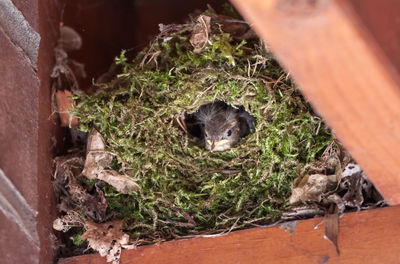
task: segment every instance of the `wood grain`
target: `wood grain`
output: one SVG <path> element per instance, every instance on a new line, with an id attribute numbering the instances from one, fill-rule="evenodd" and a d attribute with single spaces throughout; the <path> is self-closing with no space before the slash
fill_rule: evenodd
<path id="1" fill-rule="evenodd" d="M 359 18 L 354 8 L 349 2 L 340 0 L 271 0 L 267 1 L 255 0 L 231 0 L 258 33 L 264 39 L 279 61 L 295 80 L 304 95 L 311 103 L 316 111 L 324 118 L 356 160 L 362 167 L 388 202 L 393 205 L 400 204 L 400 92 L 397 71 L 376 40 Z M 400 2 L 396 1 L 392 8 L 399 10 Z M 393 22 L 400 17 L 392 17 Z M 385 12 L 379 14 L 385 17 Z"/>
<path id="2" fill-rule="evenodd" d="M 157 245 L 139 247 L 137 250 L 126 250 L 122 252 L 121 264 L 134 263 L 146 264 L 215 263 L 249 263 L 253 264 L 264 263 L 347 263 L 351 264 L 400 263 L 400 252 L 397 245 L 400 240 L 400 206 L 346 214 L 340 220 L 339 238 L 340 256 L 336 254 L 335 247 L 327 240 L 323 238 L 324 234 L 323 225 L 314 230 L 314 226 L 321 222 L 322 218 L 312 219 L 295 222 L 290 222 L 284 225 L 266 228 L 256 228 L 234 232 L 228 235 L 211 238 L 201 238 L 168 242 Z M 95 264 L 106 263 L 105 259 L 97 255 L 85 255 L 59 260 L 59 264 Z"/>

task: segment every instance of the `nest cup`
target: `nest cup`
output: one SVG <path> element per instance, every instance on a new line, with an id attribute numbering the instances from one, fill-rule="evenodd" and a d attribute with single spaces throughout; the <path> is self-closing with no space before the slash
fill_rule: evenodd
<path id="1" fill-rule="evenodd" d="M 106 149 L 115 155 L 109 167 L 133 179 L 138 185 L 138 189 L 126 194 L 119 193 L 113 186 L 106 184 L 102 187 L 110 210 L 124 220 L 124 229 L 128 231 L 132 238 L 147 243 L 206 234 L 214 234 L 257 225 L 268 224 L 277 220 L 288 203 L 291 182 L 298 176 L 300 168 L 317 160 L 332 141 L 331 134 L 297 90 L 293 83 L 260 41 L 249 32 L 250 28 L 241 20 L 220 16 L 208 10 L 189 24 L 160 26 L 160 34 L 131 62 L 124 51 L 115 61 L 122 70 L 112 82 L 100 84 L 96 94 L 78 96 L 74 112 L 81 122 L 80 129 L 87 132 L 94 127 L 103 136 Z M 203 141 L 185 132 L 178 123 L 182 111 L 193 113 L 205 102 L 210 102 L 221 100 L 234 107 L 240 105 L 257 120 L 254 133 L 242 138 L 238 144 L 225 152 L 210 152 L 205 149 Z M 237 33 L 238 24 L 244 29 Z"/>

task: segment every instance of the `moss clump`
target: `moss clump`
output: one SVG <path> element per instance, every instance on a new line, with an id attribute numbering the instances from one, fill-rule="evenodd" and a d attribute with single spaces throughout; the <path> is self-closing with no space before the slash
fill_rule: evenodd
<path id="1" fill-rule="evenodd" d="M 87 131 L 93 126 L 104 136 L 108 150 L 118 155 L 113 167 L 137 180 L 141 190 L 127 195 L 116 192 L 114 188 L 108 185 L 103 188 L 109 204 L 109 208 L 124 218 L 125 227 L 135 238 L 150 242 L 204 234 L 218 233 L 259 224 L 267 224 L 279 219 L 281 211 L 285 208 L 290 192 L 290 184 L 297 176 L 299 169 L 319 158 L 324 150 L 332 141 L 330 133 L 320 121 L 277 63 L 258 40 L 238 41 L 213 23 L 207 44 L 201 53 L 194 53 L 189 41 L 193 24 L 166 26 L 161 34 L 130 63 L 123 52 L 115 61 L 122 66 L 122 71 L 114 81 L 102 85 L 102 89 L 92 96 L 85 95 L 79 96 L 80 102 L 75 111 L 81 122 L 81 129 Z M 223 100 L 232 105 L 242 105 L 258 120 L 255 132 L 242 140 L 236 147 L 224 152 L 210 152 L 204 149 L 203 142 L 189 136 L 177 125 L 176 118 L 184 110 L 193 113 L 204 101 Z"/>
<path id="2" fill-rule="evenodd" d="M 77 234 L 71 237 L 72 241 L 74 245 L 79 246 L 83 244 L 84 242 L 84 240 L 82 238 L 82 234 L 80 233 L 78 234 Z"/>

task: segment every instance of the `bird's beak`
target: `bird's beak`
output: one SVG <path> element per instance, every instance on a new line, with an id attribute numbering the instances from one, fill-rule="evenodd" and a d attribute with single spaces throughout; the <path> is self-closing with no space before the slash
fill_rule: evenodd
<path id="1" fill-rule="evenodd" d="M 214 140 L 212 140 L 211 144 L 210 151 L 213 151 L 216 145 L 216 141 Z"/>
<path id="2" fill-rule="evenodd" d="M 218 143 L 218 141 L 214 140 L 207 140 L 208 145 L 210 145 L 210 151 L 213 151 L 216 146 Z"/>
<path id="3" fill-rule="evenodd" d="M 214 151 L 215 147 L 216 147 L 221 144 L 225 144 L 228 140 L 224 139 L 220 140 L 207 140 L 207 142 L 210 146 L 210 151 Z"/>

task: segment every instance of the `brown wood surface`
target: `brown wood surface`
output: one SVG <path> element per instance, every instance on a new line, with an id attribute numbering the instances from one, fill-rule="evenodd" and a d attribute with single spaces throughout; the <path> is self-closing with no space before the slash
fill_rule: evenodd
<path id="1" fill-rule="evenodd" d="M 370 0 L 350 0 L 349 2 L 353 7 L 362 22 L 389 58 L 391 63 L 394 65 L 398 72 L 400 68 L 400 5 L 398 0 L 386 0 L 382 1 Z"/>
<path id="2" fill-rule="evenodd" d="M 60 13 L 57 9 L 62 3 L 52 0 L 14 0 L 10 1 L 0 1 L 0 133 L 0 167 L 12 185 L 7 186 L 3 185 L 0 192 L 0 263 L 31 263 L 53 263 L 55 238 L 53 234 L 52 223 L 56 216 L 56 200 L 51 183 L 52 167 L 52 160 L 58 148 L 63 142 L 63 136 L 60 129 L 51 118 L 51 86 L 50 74 L 54 65 L 54 49 L 58 35 L 58 24 Z M 10 186 L 14 186 L 13 196 L 8 196 L 4 187 L 11 191 Z M 29 217 L 32 211 L 36 211 L 35 218 Z"/>
<path id="3" fill-rule="evenodd" d="M 390 52 L 394 50 L 387 47 L 383 50 L 376 40 L 385 34 L 372 34 L 357 14 L 357 9 L 349 1 L 335 0 L 317 0 L 313 1 L 303 0 L 271 0 L 267 1 L 255 0 L 231 0 L 238 9 L 267 43 L 279 61 L 294 79 L 305 96 L 333 129 L 356 160 L 362 167 L 388 202 L 393 205 L 400 204 L 400 92 L 397 71 L 390 59 Z M 398 23 L 400 12 L 389 14 L 377 8 L 379 1 L 375 1 L 374 9 L 379 14 L 375 17 L 392 16 L 386 19 Z M 392 8 L 399 11 L 400 1 L 392 1 Z M 399 39 L 400 35 L 391 34 L 391 41 L 395 38 Z M 374 23 L 370 18 L 369 23 Z"/>
<path id="4" fill-rule="evenodd" d="M 157 245 L 139 247 L 137 250 L 126 250 L 122 252 L 121 264 L 133 263 L 148 264 L 213 263 L 249 263 L 253 264 L 262 263 L 347 263 L 351 264 L 400 263 L 400 252 L 399 248 L 400 234 L 400 206 L 379 209 L 347 214 L 340 219 L 340 227 L 338 243 L 341 255 L 337 256 L 335 248 L 329 241 L 323 238 L 324 234 L 323 224 L 314 230 L 314 226 L 321 222 L 322 218 L 312 219 L 289 223 L 275 227 L 263 228 L 255 228 L 231 233 L 227 235 L 211 238 L 201 238 L 168 242 Z M 59 260 L 59 264 L 95 264 L 106 263 L 105 259 L 98 255 L 87 255 Z M 284 229 L 292 226 L 292 232 Z"/>

